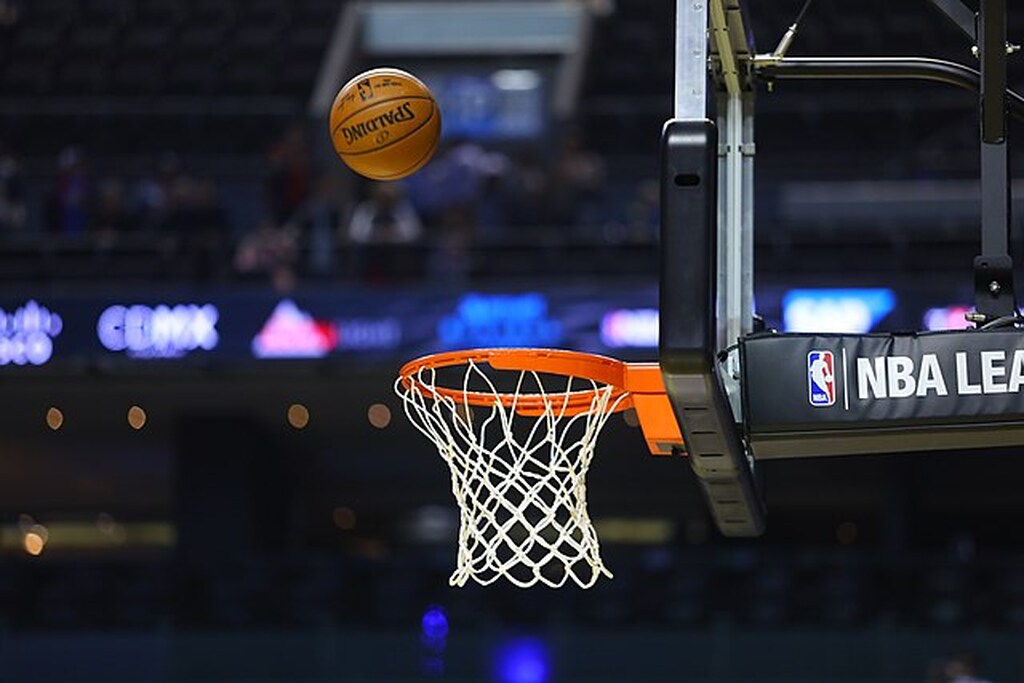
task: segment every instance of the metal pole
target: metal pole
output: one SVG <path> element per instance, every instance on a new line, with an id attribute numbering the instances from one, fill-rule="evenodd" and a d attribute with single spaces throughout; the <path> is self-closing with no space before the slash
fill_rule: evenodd
<path id="1" fill-rule="evenodd" d="M 979 42 L 981 65 L 981 144 L 982 228 L 982 256 L 1008 254 L 1009 199 L 1008 182 L 1008 158 L 1006 140 L 1006 15 L 1005 0 L 983 0 L 981 4 Z"/>
<path id="2" fill-rule="evenodd" d="M 972 42 L 976 43 L 977 39 L 976 20 L 975 14 L 960 0 L 929 0 L 933 4 L 955 24 Z"/>
<path id="3" fill-rule="evenodd" d="M 743 186 L 741 228 L 743 237 L 742 248 L 741 335 L 753 333 L 754 323 L 754 201 L 755 122 L 755 95 L 752 91 L 744 93 L 742 112 L 743 117 L 742 136 L 742 182 Z"/>
<path id="4" fill-rule="evenodd" d="M 707 116 L 706 90 L 707 86 L 707 39 L 708 11 L 707 0 L 677 0 L 676 25 L 675 68 L 676 73 L 674 118 L 686 120 L 704 120 Z"/>
<path id="5" fill-rule="evenodd" d="M 726 95 L 725 110 L 722 128 L 724 135 L 724 174 L 720 179 L 720 190 L 724 195 L 722 204 L 725 210 L 719 221 L 719 290 L 724 299 L 724 320 L 720 324 L 719 349 L 723 349 L 735 343 L 742 333 L 744 325 L 742 308 L 743 268 L 743 185 L 743 99 L 741 94 Z"/>

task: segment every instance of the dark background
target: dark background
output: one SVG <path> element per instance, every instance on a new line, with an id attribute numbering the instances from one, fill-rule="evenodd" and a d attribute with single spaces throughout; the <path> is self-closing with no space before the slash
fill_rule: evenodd
<path id="1" fill-rule="evenodd" d="M 0 0 L 0 306 L 10 315 L 33 300 L 63 317 L 48 363 L 0 366 L 0 681 L 544 681 L 954 680 L 948 660 L 968 651 L 980 657 L 982 678 L 1024 680 L 1024 509 L 1021 449 L 770 462 L 763 465 L 770 525 L 759 540 L 728 540 L 716 534 L 685 460 L 647 457 L 639 431 L 616 416 L 604 430 L 589 480 L 590 511 L 599 529 L 622 528 L 601 543 L 614 578 L 589 591 L 447 586 L 455 561 L 457 516 L 444 463 L 405 419 L 391 387 L 399 365 L 420 353 L 494 339 L 486 325 L 500 326 L 498 342 L 550 340 L 537 320 L 482 320 L 476 334 L 446 341 L 438 326 L 467 298 L 542 296 L 559 345 L 653 361 L 653 347 L 611 347 L 600 335 L 603 315 L 657 306 L 657 151 L 661 125 L 672 113 L 674 3 L 658 0 L 595 0 L 581 4 L 590 36 L 571 45 L 581 78 L 567 111 L 554 109 L 561 58 L 549 53 L 380 55 L 358 39 L 336 80 L 318 75 L 345 31 L 350 4 L 339 0 Z M 947 86 L 915 83 L 781 82 L 757 95 L 756 297 L 769 326 L 783 327 L 783 301 L 792 288 L 888 288 L 897 302 L 871 329 L 918 330 L 930 308 L 969 305 L 979 226 L 977 99 Z M 408 238 L 349 230 L 359 206 L 380 212 L 380 190 L 338 162 L 311 99 L 320 79 L 335 89 L 360 70 L 383 62 L 433 76 L 449 126 L 435 161 L 399 188 L 421 226 Z M 974 65 L 969 42 L 927 1 L 815 0 L 790 55 L 928 55 Z M 167 358 L 137 358 L 100 346 L 94 325 L 107 305 L 208 305 L 218 306 L 218 347 L 207 351 L 162 347 Z M 285 299 L 334 330 L 369 330 L 367 346 L 335 344 L 320 358 L 256 359 L 251 342 Z M 748 2 L 748 19 L 760 51 L 772 50 L 802 2 Z M 505 69 L 538 82 L 533 90 L 495 91 L 491 75 Z M 1009 40 L 1024 41 L 1024 14 L 1010 7 Z M 1010 57 L 1010 87 L 1024 91 L 1020 54 Z M 308 424 L 298 429 L 287 418 L 295 404 L 308 410 Z M 22 330 L 12 317 L 0 329 L 9 341 Z M 146 411 L 141 429 L 128 424 L 132 406 Z"/>

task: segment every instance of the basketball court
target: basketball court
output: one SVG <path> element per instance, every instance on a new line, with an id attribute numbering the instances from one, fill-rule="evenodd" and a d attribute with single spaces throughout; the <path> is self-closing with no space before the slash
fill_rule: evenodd
<path id="1" fill-rule="evenodd" d="M 228 0 L 0 0 L 0 385 L 0 680 L 63 683 L 265 683 L 315 681 L 550 683 L 793 681 L 1024 681 L 1024 498 L 1024 322 L 1015 296 L 1021 191 L 1011 144 L 1024 114 L 1021 10 L 1005 0 L 582 1 Z"/>

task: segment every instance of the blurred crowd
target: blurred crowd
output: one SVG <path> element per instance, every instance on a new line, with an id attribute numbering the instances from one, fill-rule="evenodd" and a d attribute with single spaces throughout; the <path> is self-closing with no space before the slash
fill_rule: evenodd
<path id="1" fill-rule="evenodd" d="M 574 240 L 654 242 L 657 222 L 657 185 L 652 181 L 642 183 L 624 210 L 610 210 L 608 176 L 605 159 L 587 150 L 577 135 L 567 134 L 548 157 L 536 144 L 498 150 L 468 139 L 445 141 L 430 164 L 409 178 L 396 182 L 375 182 L 359 179 L 332 157 L 316 164 L 306 127 L 292 127 L 269 152 L 266 194 L 269 210 L 264 221 L 240 240 L 233 263 L 243 273 L 267 272 L 278 286 L 288 286 L 299 272 L 318 277 L 339 272 L 373 280 L 388 278 L 396 260 L 375 258 L 391 249 L 414 248 L 421 257 L 415 267 L 432 278 L 461 278 L 471 270 L 473 249 Z"/>
<path id="2" fill-rule="evenodd" d="M 19 231 L 25 226 L 26 218 L 26 206 L 23 180 L 20 173 L 16 159 L 4 146 L 0 140 L 0 231 L 7 233 Z"/>
<path id="3" fill-rule="evenodd" d="M 56 238 L 92 249 L 116 251 L 124 243 L 166 251 L 189 277 L 201 279 L 267 278 L 279 289 L 288 289 L 301 278 L 346 277 L 386 279 L 395 263 L 378 258 L 392 249 L 416 249 L 416 266 L 424 276 L 458 279 L 471 271 L 473 249 L 572 242 L 653 244 L 657 232 L 658 188 L 654 179 L 630 183 L 626 192 L 611 183 L 607 161 L 587 148 L 578 134 L 565 133 L 548 148 L 536 143 L 500 148 L 469 140 L 445 140 L 431 163 L 413 176 L 399 182 L 372 182 L 356 176 L 331 154 L 324 154 L 322 143 L 305 123 L 289 126 L 266 152 L 260 182 L 258 220 L 236 218 L 254 212 L 234 210 L 254 194 L 224 192 L 216 176 L 191 171 L 188 162 L 171 151 L 158 157 L 147 172 L 127 174 L 98 173 L 86 149 L 74 146 L 64 147 L 49 170 L 35 175 L 37 210 L 32 210 L 26 179 L 15 154 L 0 143 L 0 238 Z"/>
<path id="4" fill-rule="evenodd" d="M 97 251 L 112 251 L 127 242 L 136 245 L 147 243 L 153 251 L 167 250 L 180 260 L 183 273 L 201 278 L 220 274 L 230 244 L 231 228 L 221 199 L 219 185 L 214 179 L 191 174 L 176 154 L 168 153 L 156 161 L 152 173 L 132 177 L 96 174 L 84 149 L 70 145 L 60 152 L 51 171 L 39 185 L 36 212 L 30 212 L 28 183 L 15 156 L 0 145 L 0 237 L 23 242 L 27 239 L 37 239 L 41 248 L 61 242 Z"/>

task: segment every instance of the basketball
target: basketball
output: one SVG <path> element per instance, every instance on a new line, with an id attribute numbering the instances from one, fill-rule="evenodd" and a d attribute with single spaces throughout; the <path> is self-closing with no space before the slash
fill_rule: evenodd
<path id="1" fill-rule="evenodd" d="M 411 175 L 427 163 L 437 148 L 441 131 L 441 114 L 432 93 L 422 81 L 407 72 L 393 68 L 377 68 L 358 75 L 345 84 L 334 99 L 330 115 L 330 129 L 333 145 L 340 158 L 356 173 L 375 180 L 397 180 Z"/>

